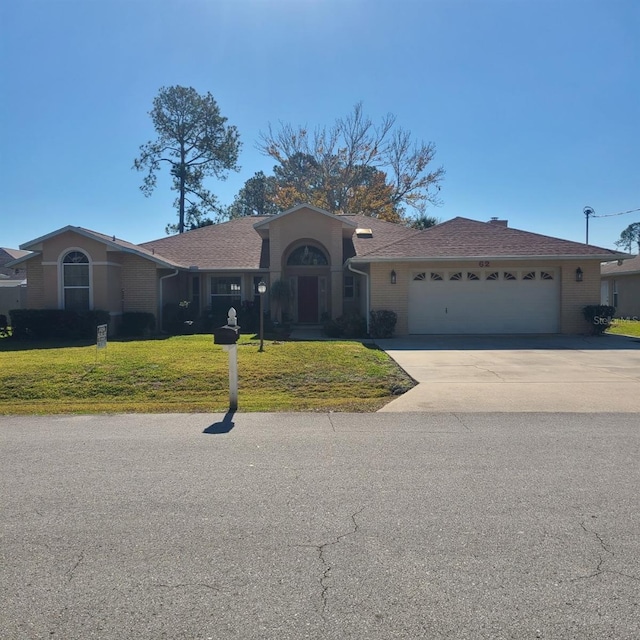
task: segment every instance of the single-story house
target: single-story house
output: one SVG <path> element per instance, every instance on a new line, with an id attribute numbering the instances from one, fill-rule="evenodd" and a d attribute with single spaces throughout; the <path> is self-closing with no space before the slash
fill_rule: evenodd
<path id="1" fill-rule="evenodd" d="M 8 316 L 10 309 L 22 308 L 26 302 L 26 269 L 19 267 L 12 268 L 7 265 L 29 254 L 29 251 L 0 247 L 0 315 Z"/>
<path id="2" fill-rule="evenodd" d="M 601 303 L 616 307 L 616 318 L 627 318 L 640 320 L 640 254 L 623 262 L 609 262 L 602 265 L 601 270 Z"/>
<path id="3" fill-rule="evenodd" d="M 317 324 L 324 318 L 336 318 L 348 312 L 357 312 L 367 319 L 371 310 L 393 310 L 397 315 L 396 335 L 419 334 L 581 333 L 589 330 L 581 313 L 582 307 L 600 301 L 600 263 L 629 257 L 612 250 L 509 228 L 506 221 L 495 219 L 485 222 L 458 217 L 422 231 L 360 215 L 335 215 L 312 206 L 300 205 L 277 215 L 245 217 L 136 245 L 112 236 L 71 225 L 20 245 L 32 253 L 18 261 L 26 265 L 28 276 L 28 308 L 107 309 L 114 318 L 127 311 L 148 311 L 159 317 L 164 304 L 188 301 L 193 309 L 223 309 L 256 299 L 258 283 L 263 279 L 269 288 L 279 278 L 289 283 L 293 295 L 288 312 L 292 323 Z"/>

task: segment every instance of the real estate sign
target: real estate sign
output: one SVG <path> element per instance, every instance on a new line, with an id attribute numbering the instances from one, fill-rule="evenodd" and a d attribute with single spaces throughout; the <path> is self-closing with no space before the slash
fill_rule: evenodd
<path id="1" fill-rule="evenodd" d="M 97 325 L 97 343 L 96 345 L 98 350 L 102 349 L 107 347 L 107 330 L 108 326 L 107 324 Z"/>

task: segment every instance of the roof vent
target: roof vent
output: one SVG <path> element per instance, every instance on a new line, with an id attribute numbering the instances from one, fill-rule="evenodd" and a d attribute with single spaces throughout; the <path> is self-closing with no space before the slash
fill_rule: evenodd
<path id="1" fill-rule="evenodd" d="M 371 228 L 357 228 L 356 231 L 356 236 L 360 238 L 368 238 L 372 237 L 373 233 Z"/>
<path id="2" fill-rule="evenodd" d="M 508 220 L 502 220 L 497 218 L 499 217 L 491 217 L 489 223 L 492 224 L 500 226 L 507 227 L 508 225 Z"/>

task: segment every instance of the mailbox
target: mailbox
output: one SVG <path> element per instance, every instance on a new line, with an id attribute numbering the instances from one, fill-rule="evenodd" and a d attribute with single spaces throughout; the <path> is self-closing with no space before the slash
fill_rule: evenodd
<path id="1" fill-rule="evenodd" d="M 214 336 L 214 344 L 227 345 L 232 345 L 237 343 L 239 335 L 238 331 L 239 327 L 232 327 L 227 325 L 214 329 L 213 338 Z"/>

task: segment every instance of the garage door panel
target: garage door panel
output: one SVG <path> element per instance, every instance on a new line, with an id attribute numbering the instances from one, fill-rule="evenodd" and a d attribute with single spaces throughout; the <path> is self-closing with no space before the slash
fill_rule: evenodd
<path id="1" fill-rule="evenodd" d="M 409 291 L 409 333 L 453 334 L 486 333 L 557 333 L 559 324 L 559 280 L 554 276 L 552 280 L 541 279 L 539 268 L 534 280 L 524 280 L 519 273 L 516 280 L 486 280 L 486 275 L 480 280 L 450 280 L 446 278 L 437 282 L 429 279 L 411 281 Z"/>

